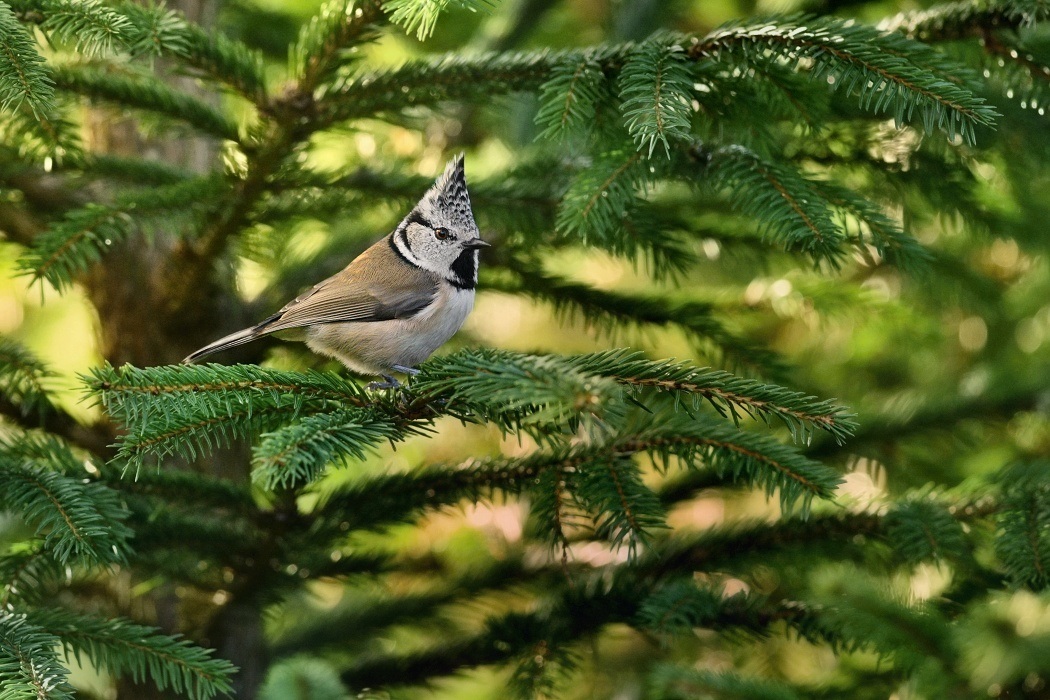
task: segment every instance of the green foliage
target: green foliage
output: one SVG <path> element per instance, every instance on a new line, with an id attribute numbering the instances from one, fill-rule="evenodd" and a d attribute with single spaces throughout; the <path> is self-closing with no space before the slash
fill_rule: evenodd
<path id="1" fill-rule="evenodd" d="M 311 700 L 342 700 L 347 697 L 347 691 L 340 681 L 337 673 L 326 663 L 317 659 L 303 658 L 294 658 L 274 665 L 260 691 L 259 697 L 263 700 L 282 700 L 291 696 Z"/>
<path id="2" fill-rule="evenodd" d="M 707 697 L 746 700 L 796 700 L 802 696 L 778 683 L 772 683 L 758 678 L 742 676 L 734 673 L 687 669 L 668 665 L 660 667 L 654 672 L 651 679 L 652 697 L 664 700 L 673 700 L 697 697 L 700 692 Z"/>
<path id="3" fill-rule="evenodd" d="M 216 178 L 201 177 L 122 196 L 112 205 L 89 204 L 69 212 L 48 230 L 40 235 L 19 262 L 23 270 L 37 280 L 46 280 L 59 289 L 67 288 L 78 275 L 103 257 L 104 252 L 127 239 L 135 231 L 136 221 L 132 213 L 146 218 L 170 214 L 174 211 L 182 214 L 215 195 Z"/>
<path id="4" fill-rule="evenodd" d="M 103 367 L 93 371 L 88 383 L 107 410 L 131 428 L 121 439 L 119 455 L 137 466 L 147 455 L 183 454 L 191 457 L 229 443 L 232 439 L 279 427 L 290 418 L 339 407 L 342 402 L 363 405 L 367 397 L 359 386 L 330 373 L 275 372 L 252 366 L 224 367 L 217 364 L 143 369 L 127 366 L 121 368 Z"/>
<path id="5" fill-rule="evenodd" d="M 390 19 L 393 23 L 401 25 L 407 32 L 414 32 L 420 41 L 427 39 L 434 31 L 439 15 L 451 5 L 455 5 L 476 12 L 490 7 L 493 3 L 489 0 L 391 0 L 386 4 L 386 8 L 390 13 Z"/>
<path id="6" fill-rule="evenodd" d="M 48 393 L 47 384 L 54 374 L 24 346 L 7 338 L 0 338 L 0 392 L 5 400 L 12 404 L 26 416 L 36 412 L 42 412 L 53 407 Z"/>
<path id="7" fill-rule="evenodd" d="M 315 480 L 324 466 L 331 463 L 364 458 L 368 449 L 385 440 L 392 441 L 400 437 L 397 425 L 387 417 L 359 408 L 309 416 L 295 423 L 263 435 L 253 460 L 253 478 L 270 490 L 308 483 Z"/>
<path id="8" fill-rule="evenodd" d="M 30 622 L 24 614 L 0 609 L 0 697 L 4 700 L 22 700 L 26 698 L 43 698 L 65 700 L 73 698 L 73 690 L 67 681 L 68 671 L 59 663 L 55 649 L 60 640 Z"/>
<path id="9" fill-rule="evenodd" d="M 132 533 L 123 523 L 126 515 L 116 492 L 100 484 L 73 478 L 76 471 L 82 471 L 81 462 L 75 458 L 65 445 L 51 438 L 26 437 L 0 443 L 0 507 L 20 513 L 27 522 L 36 526 L 37 535 L 43 535 L 43 546 L 62 564 L 78 558 L 97 563 L 121 562 L 126 558 L 126 541 Z"/>
<path id="10" fill-rule="evenodd" d="M 37 117 L 45 117 L 53 109 L 54 89 L 51 77 L 26 28 L 18 22 L 8 3 L 0 3 L 0 36 L 2 40 L 0 55 L 0 110 L 18 109 L 24 102 Z"/>
<path id="11" fill-rule="evenodd" d="M 97 0 L 85 0 L 81 2 L 50 2 L 43 5 L 47 10 L 44 20 L 40 26 L 53 42 L 71 45 L 77 51 L 89 56 L 109 53 L 128 44 L 130 35 L 136 30 L 130 19 Z"/>
<path id="12" fill-rule="evenodd" d="M 887 537 L 894 545 L 897 555 L 907 563 L 941 560 L 964 560 L 970 555 L 969 546 L 962 525 L 943 507 L 928 500 L 913 500 L 900 502 L 886 516 Z"/>
<path id="13" fill-rule="evenodd" d="M 658 141 L 663 146 L 666 154 L 670 157 L 671 141 L 682 141 L 689 137 L 691 123 L 693 83 L 683 49 L 675 44 L 668 46 L 658 41 L 649 41 L 628 57 L 620 74 L 620 90 L 621 108 L 629 132 L 640 148 L 647 146 L 650 159 Z"/>
<path id="14" fill-rule="evenodd" d="M 579 61 L 559 63 L 552 68 L 549 79 L 542 86 L 539 96 L 541 103 L 536 115 L 536 123 L 544 128 L 540 138 L 552 140 L 564 138 L 581 133 L 587 133 L 592 128 L 599 107 L 607 97 L 606 93 L 608 89 L 600 63 L 592 58 L 585 56 Z"/>
<path id="15" fill-rule="evenodd" d="M 59 88 L 87 96 L 94 100 L 108 102 L 155 113 L 168 118 L 182 121 L 206 134 L 220 138 L 238 140 L 238 128 L 236 124 L 212 107 L 196 99 L 172 89 L 165 83 L 149 76 L 135 76 L 89 68 L 75 68 L 63 67 L 53 71 L 53 79 Z"/>
<path id="16" fill-rule="evenodd" d="M 758 154 L 739 146 L 720 148 L 710 154 L 705 170 L 713 187 L 727 191 L 733 205 L 761 222 L 763 235 L 790 251 L 805 254 L 817 262 L 824 262 L 834 266 L 839 265 L 844 251 L 845 235 L 834 225 L 828 202 L 822 197 L 818 188 L 794 168 L 786 164 L 763 160 Z"/>
<path id="17" fill-rule="evenodd" d="M 910 121 L 916 111 L 926 131 L 941 129 L 952 139 L 957 135 L 972 143 L 975 139 L 975 126 L 992 124 L 997 114 L 983 99 L 973 94 L 965 84 L 972 74 L 926 46 L 892 33 L 885 33 L 863 25 L 829 18 L 799 16 L 722 28 L 688 50 L 692 54 L 710 55 L 721 61 L 738 59 L 760 63 L 784 60 L 797 67 L 803 60 L 810 64 L 810 74 L 815 79 L 823 79 L 836 88 L 858 96 L 861 106 L 875 114 L 889 113 L 898 125 Z"/>
<path id="18" fill-rule="evenodd" d="M 1047 568 L 1050 551 L 1050 489 L 1048 465 L 1045 461 L 1021 462 L 1004 470 L 1002 481 L 1004 489 L 1002 507 L 997 519 L 996 553 L 1001 560 L 1014 585 L 1040 590 L 1050 585 L 1050 575 Z"/>
<path id="19" fill-rule="evenodd" d="M 168 688 L 192 700 L 205 700 L 231 692 L 230 677 L 236 670 L 228 661 L 211 658 L 211 652 L 200 648 L 181 638 L 160 634 L 150 628 L 117 618 L 104 620 L 62 610 L 41 608 L 28 613 L 28 621 L 61 643 L 66 653 L 80 660 L 82 654 L 98 667 L 118 676 L 127 676 L 136 682 L 150 681 L 162 690 Z"/>

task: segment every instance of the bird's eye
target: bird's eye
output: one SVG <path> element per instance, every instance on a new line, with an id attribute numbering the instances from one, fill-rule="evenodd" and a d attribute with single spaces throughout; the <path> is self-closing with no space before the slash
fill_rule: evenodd
<path id="1" fill-rule="evenodd" d="M 434 233 L 435 237 L 439 240 L 446 240 L 450 238 L 452 234 L 448 229 L 444 228 L 435 228 Z"/>

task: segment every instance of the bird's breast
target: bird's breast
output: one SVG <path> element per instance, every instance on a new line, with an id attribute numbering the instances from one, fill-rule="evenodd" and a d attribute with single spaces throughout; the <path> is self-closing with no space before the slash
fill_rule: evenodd
<path id="1" fill-rule="evenodd" d="M 475 296 L 474 290 L 457 289 L 451 285 L 440 285 L 432 303 L 411 317 L 374 322 L 356 322 L 323 324 L 310 329 L 309 345 L 316 351 L 334 356 L 356 371 L 373 374 L 389 372 L 394 365 L 413 367 L 426 359 L 456 333 L 472 310 Z"/>

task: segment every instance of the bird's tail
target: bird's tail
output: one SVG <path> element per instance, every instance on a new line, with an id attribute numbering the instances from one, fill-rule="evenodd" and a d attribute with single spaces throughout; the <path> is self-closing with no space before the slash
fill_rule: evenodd
<path id="1" fill-rule="evenodd" d="M 260 332 L 257 326 L 253 326 L 236 332 L 219 339 L 195 351 L 182 360 L 182 364 L 187 364 L 192 363 L 201 358 L 210 354 L 245 344 L 265 334 Z"/>

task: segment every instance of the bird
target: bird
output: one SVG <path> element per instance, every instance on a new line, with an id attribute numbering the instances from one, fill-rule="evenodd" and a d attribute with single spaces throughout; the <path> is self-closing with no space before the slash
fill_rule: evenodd
<path id="1" fill-rule="evenodd" d="M 259 323 L 216 340 L 185 357 L 184 364 L 283 330 L 286 339 L 303 341 L 316 353 L 337 359 L 353 372 L 381 377 L 386 381 L 369 384 L 372 389 L 400 387 L 392 373 L 418 374 L 416 367 L 456 333 L 472 310 L 478 278 L 479 250 L 490 245 L 480 237 L 468 194 L 462 153 L 448 163 L 444 171 L 394 230 L 364 251 L 340 272 L 320 282 Z"/>

